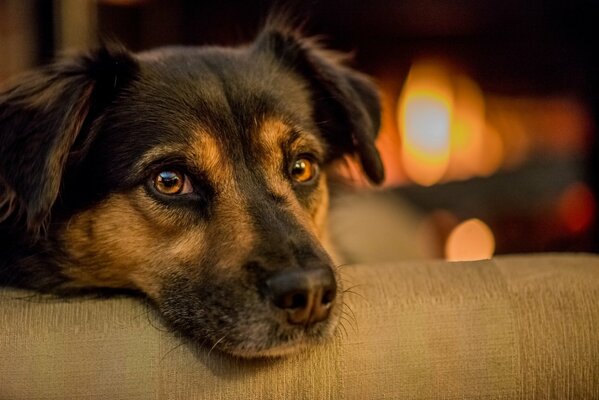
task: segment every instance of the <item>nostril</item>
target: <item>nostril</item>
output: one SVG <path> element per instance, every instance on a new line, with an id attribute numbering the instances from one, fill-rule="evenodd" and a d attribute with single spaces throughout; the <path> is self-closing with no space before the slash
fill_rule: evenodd
<path id="1" fill-rule="evenodd" d="M 305 293 L 297 293 L 292 296 L 292 301 L 290 309 L 291 308 L 304 308 L 307 306 L 308 302 L 307 297 Z"/>
<path id="2" fill-rule="evenodd" d="M 277 307 L 284 309 L 290 309 L 305 308 L 308 304 L 307 294 L 303 292 L 294 292 L 286 293 L 279 297 L 274 299 L 274 302 Z"/>
<path id="3" fill-rule="evenodd" d="M 324 293 L 322 299 L 322 305 L 328 306 L 329 305 L 333 302 L 336 296 L 336 291 L 332 289 L 326 289 Z"/>

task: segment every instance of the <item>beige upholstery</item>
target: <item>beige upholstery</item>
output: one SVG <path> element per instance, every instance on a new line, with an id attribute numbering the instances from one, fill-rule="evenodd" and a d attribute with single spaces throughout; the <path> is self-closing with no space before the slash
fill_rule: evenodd
<path id="1" fill-rule="evenodd" d="M 588 255 L 543 255 L 535 256 L 503 257 L 490 261 L 464 263 L 420 262 L 379 265 L 348 266 L 344 270 L 346 285 L 355 287 L 345 296 L 350 310 L 336 339 L 325 345 L 285 359 L 254 361 L 235 360 L 208 350 L 181 343 L 161 327 L 159 318 L 137 299 L 46 301 L 21 291 L 5 290 L 0 293 L 0 399 L 237 399 L 258 398 L 313 399 L 468 398 L 599 399 L 599 257 Z"/>

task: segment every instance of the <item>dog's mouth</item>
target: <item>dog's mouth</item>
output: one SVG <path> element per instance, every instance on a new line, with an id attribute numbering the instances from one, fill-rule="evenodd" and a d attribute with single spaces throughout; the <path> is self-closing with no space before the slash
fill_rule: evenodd
<path id="1" fill-rule="evenodd" d="M 224 333 L 220 342 L 214 342 L 209 349 L 216 349 L 235 356 L 245 358 L 270 357 L 281 357 L 307 349 L 325 343 L 334 333 L 336 326 L 336 318 L 332 317 L 324 321 L 320 322 L 310 327 L 289 329 L 285 326 L 278 326 L 274 325 L 269 328 L 270 334 L 267 330 L 261 333 L 258 329 L 253 335 L 245 337 L 234 337 L 230 338 Z"/>
<path id="2" fill-rule="evenodd" d="M 297 271 L 292 272 L 302 277 L 280 275 L 274 280 L 267 281 L 265 291 L 255 290 L 243 285 L 235 284 L 224 285 L 220 282 L 193 284 L 188 280 L 180 279 L 173 280 L 163 292 L 158 302 L 158 306 L 168 325 L 178 333 L 212 351 L 216 350 L 239 357 L 247 358 L 284 356 L 323 343 L 333 336 L 338 322 L 342 301 L 338 284 L 320 286 L 312 282 L 313 286 L 310 290 L 298 290 L 292 281 L 296 279 L 305 280 L 305 276 Z M 323 272 L 309 274 L 309 278 Z"/>

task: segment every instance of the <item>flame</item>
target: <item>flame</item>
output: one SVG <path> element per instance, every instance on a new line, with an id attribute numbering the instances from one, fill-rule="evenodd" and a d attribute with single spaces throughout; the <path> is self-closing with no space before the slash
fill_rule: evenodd
<path id="1" fill-rule="evenodd" d="M 429 186 L 438 182 L 442 179 L 464 179 L 473 176 L 486 176 L 496 171 L 502 164 L 504 152 L 502 137 L 486 119 L 486 108 L 483 94 L 479 86 L 467 76 L 454 74 L 440 65 L 427 62 L 415 63 L 409 73 L 399 99 L 398 108 L 398 124 L 403 144 L 401 157 L 406 176 L 420 185 Z"/>
<path id="2" fill-rule="evenodd" d="M 407 176 L 414 181 L 422 185 L 429 186 L 439 181 L 444 175 L 449 164 L 450 146 L 450 139 L 449 135 L 453 109 L 453 94 L 449 77 L 444 70 L 435 65 L 429 64 L 417 64 L 411 69 L 401 94 L 398 106 L 399 126 L 403 141 L 402 152 L 402 158 L 403 166 Z"/>
<path id="3" fill-rule="evenodd" d="M 490 228 L 482 221 L 478 219 L 470 219 L 463 222 L 454 228 L 448 237 L 445 248 L 446 259 L 450 261 L 462 261 L 486 259 L 491 258 L 494 253 L 495 247 L 495 238 Z"/>

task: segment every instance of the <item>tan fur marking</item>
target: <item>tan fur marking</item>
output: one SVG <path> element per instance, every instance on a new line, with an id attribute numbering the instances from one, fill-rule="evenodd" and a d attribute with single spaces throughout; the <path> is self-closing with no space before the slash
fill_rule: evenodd
<path id="1" fill-rule="evenodd" d="M 157 296 L 160 286 L 158 281 L 160 277 L 171 272 L 174 265 L 181 264 L 199 259 L 201 254 L 204 233 L 202 227 L 179 229 L 175 219 L 154 204 L 140 188 L 132 193 L 114 195 L 96 207 L 78 214 L 72 218 L 62 234 L 63 244 L 69 258 L 68 266 L 64 272 L 74 280 L 78 286 L 128 287 L 140 289 L 152 296 Z"/>
<path id="2" fill-rule="evenodd" d="M 233 170 L 230 158 L 223 154 L 222 146 L 217 139 L 208 132 L 202 129 L 197 129 L 188 143 L 175 143 L 156 147 L 146 152 L 136 164 L 136 171 L 143 171 L 155 160 L 168 156 L 180 156 L 197 169 L 208 174 L 208 178 L 217 185 L 232 181 L 233 179 Z"/>
<path id="3" fill-rule="evenodd" d="M 254 233 L 251 220 L 248 214 L 246 203 L 234 175 L 234 169 L 231 158 L 226 155 L 221 143 L 218 139 L 208 133 L 204 132 L 197 135 L 190 148 L 192 160 L 197 163 L 198 167 L 217 190 L 217 197 L 215 207 L 215 219 L 211 223 L 210 229 L 212 235 L 218 235 L 221 247 L 229 249 L 230 254 L 235 257 L 239 257 L 239 262 L 235 263 L 228 257 L 224 259 L 230 268 L 233 265 L 242 264 L 242 254 L 250 251 L 254 238 Z"/>
<path id="4" fill-rule="evenodd" d="M 261 151 L 264 155 L 262 164 L 270 191 L 288 199 L 290 210 L 305 228 L 320 238 L 324 232 L 326 216 L 328 209 L 328 194 L 325 173 L 321 171 L 320 181 L 307 210 L 299 203 L 289 182 L 281 173 L 287 167 L 282 165 L 284 158 L 282 149 L 289 139 L 293 129 L 280 120 L 272 119 L 266 119 L 259 128 L 259 134 Z M 298 155 L 305 152 L 312 152 L 322 156 L 324 149 L 322 143 L 312 134 L 305 132 L 301 132 L 295 141 L 291 142 L 290 153 Z"/>
<path id="5" fill-rule="evenodd" d="M 259 139 L 258 144 L 259 150 L 263 156 L 263 165 L 267 170 L 268 176 L 275 177 L 281 177 L 280 174 L 283 158 L 282 149 L 292 135 L 293 129 L 287 125 L 282 121 L 274 119 L 267 119 L 259 126 Z M 325 150 L 322 144 L 313 134 L 306 132 L 300 132 L 296 139 L 291 144 L 290 152 L 298 154 L 309 151 L 322 156 Z"/>
<path id="6" fill-rule="evenodd" d="M 206 132 L 200 132 L 192 142 L 188 150 L 188 154 L 193 163 L 197 165 L 200 170 L 208 175 L 208 179 L 218 188 L 222 188 L 224 184 L 230 189 L 229 185 L 234 182 L 233 169 L 232 162 L 230 158 L 224 154 L 221 143 L 213 136 Z"/>

